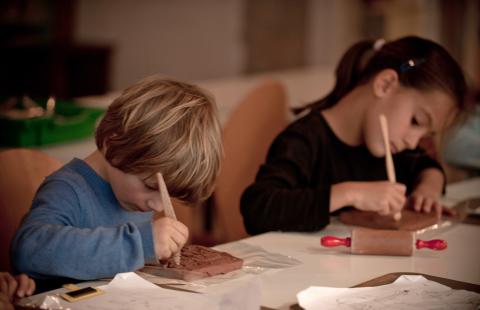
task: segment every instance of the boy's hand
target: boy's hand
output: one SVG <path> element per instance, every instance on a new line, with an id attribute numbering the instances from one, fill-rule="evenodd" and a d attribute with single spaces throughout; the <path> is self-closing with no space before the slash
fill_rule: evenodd
<path id="1" fill-rule="evenodd" d="M 406 200 L 406 185 L 399 183 L 392 183 L 388 181 L 378 181 L 374 182 L 349 182 L 350 187 L 349 191 L 352 198 L 352 204 L 355 208 L 366 211 L 373 211 L 383 215 L 394 214 L 401 211 L 405 204 Z"/>
<path id="2" fill-rule="evenodd" d="M 35 289 L 35 284 L 33 280 L 24 274 L 19 275 L 14 277 L 7 272 L 0 272 L 0 289 L 1 293 L 5 296 L 7 301 L 13 301 L 14 297 L 21 298 L 27 296 L 32 295 Z M 2 295 L 3 301 L 4 297 Z"/>
<path id="3" fill-rule="evenodd" d="M 156 255 L 159 260 L 164 260 L 169 258 L 175 253 L 179 251 L 184 245 L 187 242 L 189 233 L 187 227 L 182 223 L 176 220 L 166 217 L 161 217 L 153 216 L 152 221 L 152 229 L 154 241 L 154 246 Z"/>

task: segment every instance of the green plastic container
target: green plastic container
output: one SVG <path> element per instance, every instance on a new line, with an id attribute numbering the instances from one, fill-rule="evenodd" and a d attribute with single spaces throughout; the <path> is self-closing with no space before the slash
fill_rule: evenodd
<path id="1" fill-rule="evenodd" d="M 56 101 L 54 116 L 45 116 L 27 119 L 11 119 L 0 116 L 0 146 L 21 147 L 38 146 L 75 140 L 92 136 L 94 132 L 97 121 L 105 111 L 104 109 L 90 108 L 80 107 L 73 102 L 61 101 Z M 47 100 L 35 100 L 39 105 L 45 106 Z"/>

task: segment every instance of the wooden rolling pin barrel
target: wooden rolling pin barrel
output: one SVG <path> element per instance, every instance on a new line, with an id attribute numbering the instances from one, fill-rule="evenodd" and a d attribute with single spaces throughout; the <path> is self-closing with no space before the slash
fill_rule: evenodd
<path id="1" fill-rule="evenodd" d="M 356 228 L 352 230 L 351 237 L 343 238 L 332 236 L 325 236 L 321 238 L 321 245 L 326 247 L 345 246 L 351 248 L 351 253 L 356 254 L 390 255 L 405 256 L 412 256 L 414 248 L 419 249 L 425 248 L 435 250 L 443 250 L 447 248 L 447 242 L 443 240 L 438 239 L 426 241 L 420 240 L 415 240 L 415 233 L 408 231 L 386 230 L 379 230 L 360 228 Z"/>

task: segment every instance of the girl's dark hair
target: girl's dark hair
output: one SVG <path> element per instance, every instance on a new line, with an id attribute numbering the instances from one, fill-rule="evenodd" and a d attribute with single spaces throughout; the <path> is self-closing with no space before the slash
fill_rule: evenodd
<path id="1" fill-rule="evenodd" d="M 385 43 L 377 52 L 373 48 L 374 40 L 365 40 L 357 43 L 350 47 L 342 57 L 336 69 L 336 82 L 332 91 L 323 98 L 292 111 L 297 114 L 307 109 L 325 109 L 333 106 L 356 86 L 366 83 L 378 72 L 387 68 L 395 70 L 398 74 L 401 85 L 421 90 L 431 90 L 438 89 L 448 94 L 456 101 L 458 110 L 462 111 L 466 109 L 465 96 L 467 88 L 464 76 L 460 67 L 457 63 L 442 46 L 432 41 L 413 36 L 409 36 Z"/>

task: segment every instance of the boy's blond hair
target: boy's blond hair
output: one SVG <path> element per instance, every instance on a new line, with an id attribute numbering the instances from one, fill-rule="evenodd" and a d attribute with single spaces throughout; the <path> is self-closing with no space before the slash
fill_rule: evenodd
<path id="1" fill-rule="evenodd" d="M 141 81 L 124 90 L 122 94 L 112 102 L 97 129 L 95 136 L 97 147 L 104 152 L 106 160 L 113 166 L 126 173 L 151 176 L 158 172 L 162 173 L 171 196 L 190 203 L 197 203 L 205 200 L 211 195 L 222 157 L 221 132 L 216 106 L 213 97 L 197 86 L 156 76 L 152 76 Z"/>

